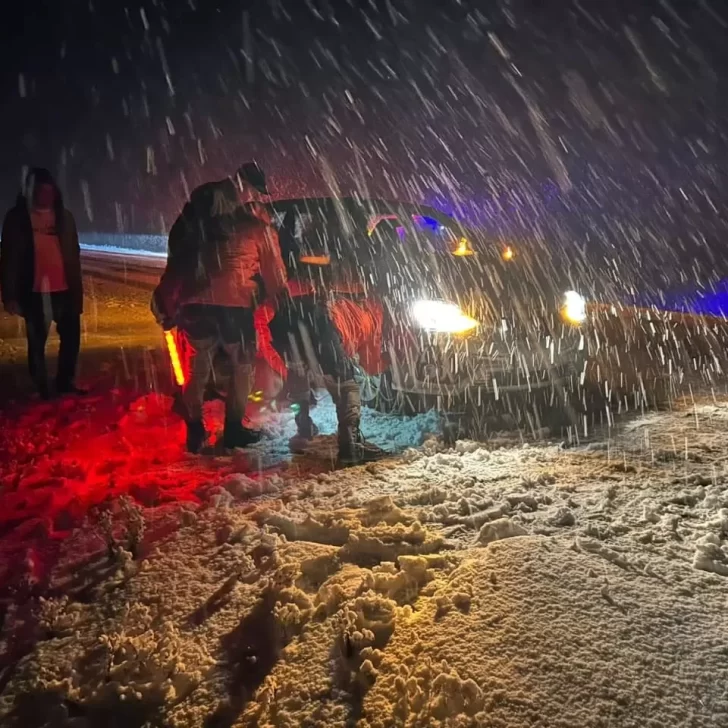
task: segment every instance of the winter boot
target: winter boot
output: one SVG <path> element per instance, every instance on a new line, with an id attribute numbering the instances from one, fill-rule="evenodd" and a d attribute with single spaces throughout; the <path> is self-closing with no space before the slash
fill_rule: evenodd
<path id="1" fill-rule="evenodd" d="M 338 464 L 344 467 L 374 462 L 379 460 L 386 456 L 386 452 L 375 445 L 366 441 L 359 430 L 358 426 L 347 426 L 339 428 L 339 437 Z"/>
<path id="2" fill-rule="evenodd" d="M 338 462 L 340 466 L 346 466 L 372 462 L 380 459 L 386 454 L 381 449 L 365 441 L 359 429 L 361 414 L 361 398 L 359 386 L 354 380 L 350 378 L 329 389 L 336 405 L 338 424 Z"/>
<path id="3" fill-rule="evenodd" d="M 187 421 L 186 451 L 193 454 L 198 454 L 206 442 L 207 436 L 202 420 Z"/>
<path id="4" fill-rule="evenodd" d="M 252 430 L 244 426 L 240 420 L 234 420 L 226 419 L 223 434 L 223 444 L 226 449 L 245 448 L 261 440 L 262 434 L 258 431 Z"/>
<path id="5" fill-rule="evenodd" d="M 295 420 L 297 427 L 297 433 L 289 441 L 289 449 L 294 454 L 304 454 L 308 445 L 318 433 L 318 429 L 312 420 L 309 414 L 309 408 L 307 404 L 301 403 L 299 413 L 296 415 Z"/>

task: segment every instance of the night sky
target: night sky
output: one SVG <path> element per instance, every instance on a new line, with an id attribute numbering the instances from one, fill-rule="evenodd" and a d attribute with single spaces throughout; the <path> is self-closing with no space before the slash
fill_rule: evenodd
<path id="1" fill-rule="evenodd" d="M 12 204 L 23 164 L 48 166 L 58 174 L 82 230 L 156 232 L 168 229 L 190 186 L 232 172 L 239 163 L 254 157 L 267 168 L 277 197 L 353 191 L 432 202 L 490 230 L 597 239 L 616 245 L 688 246 L 724 240 L 728 9 L 714 0 L 275 0 L 154 0 L 120 3 L 113 0 L 57 0 L 4 5 L 2 53 L 2 116 L 0 190 L 4 206 Z"/>

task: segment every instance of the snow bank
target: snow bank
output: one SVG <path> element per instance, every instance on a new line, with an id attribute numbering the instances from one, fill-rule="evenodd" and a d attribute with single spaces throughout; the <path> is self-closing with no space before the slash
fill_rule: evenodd
<path id="1" fill-rule="evenodd" d="M 166 257 L 167 245 L 167 237 L 162 235 L 141 235 L 110 233 L 79 233 L 79 241 L 82 248 L 117 253 L 133 253 L 137 255 L 150 255 Z"/>

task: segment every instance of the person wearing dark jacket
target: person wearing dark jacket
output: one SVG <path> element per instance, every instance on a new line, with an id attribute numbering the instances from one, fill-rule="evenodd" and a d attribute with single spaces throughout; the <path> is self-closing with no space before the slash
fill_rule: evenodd
<path id="1" fill-rule="evenodd" d="M 0 247 L 0 284 L 4 308 L 8 313 L 25 318 L 28 347 L 28 363 L 31 376 L 41 396 L 46 399 L 51 395 L 46 368 L 45 348 L 51 324 L 55 321 L 60 340 L 55 390 L 60 394 L 82 393 L 75 385 L 75 376 L 80 344 L 80 319 L 83 308 L 83 288 L 78 235 L 74 217 L 64 206 L 61 192 L 50 172 L 42 168 L 34 168 L 28 174 L 15 206 L 5 216 Z"/>
<path id="2" fill-rule="evenodd" d="M 277 312 L 270 324 L 273 345 L 288 367 L 288 390 L 298 409 L 296 416 L 297 434 L 290 440 L 290 450 L 301 454 L 318 431 L 310 416 L 310 381 L 322 378 L 335 404 L 338 424 L 338 460 L 340 465 L 348 466 L 379 460 L 387 453 L 363 438 L 360 428 L 361 414 L 361 392 L 355 377 L 354 362 L 348 352 L 341 328 L 336 324 L 336 314 L 347 308 L 365 319 L 365 289 L 358 277 L 333 264 L 328 252 L 321 247 L 321 241 L 316 235 L 306 241 L 296 230 L 290 212 L 281 227 L 281 247 L 289 278 L 288 287 L 290 296 Z"/>
<path id="3" fill-rule="evenodd" d="M 227 398 L 223 443 L 226 448 L 246 447 L 259 439 L 259 434 L 245 427 L 242 422 L 253 379 L 256 342 L 254 311 L 259 299 L 258 277 L 262 278 L 268 296 L 274 299 L 286 293 L 286 272 L 281 257 L 277 234 L 257 203 L 258 195 L 267 194 L 264 174 L 256 164 L 246 164 L 233 178 L 206 184 L 194 190 L 182 213 L 170 231 L 167 266 L 153 297 L 152 308 L 159 322 L 167 329 L 175 325 L 185 334 L 191 349 L 190 374 L 183 393 L 187 424 L 187 450 L 195 454 L 201 450 L 207 437 L 202 420 L 204 393 L 211 374 L 215 352 L 222 347 L 232 364 L 232 374 Z"/>

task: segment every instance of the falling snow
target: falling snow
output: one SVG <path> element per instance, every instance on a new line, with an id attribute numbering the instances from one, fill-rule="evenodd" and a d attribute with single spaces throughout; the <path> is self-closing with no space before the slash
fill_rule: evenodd
<path id="1" fill-rule="evenodd" d="M 3 97 L 1 191 L 8 206 L 30 164 L 51 167 L 80 228 L 86 293 L 80 378 L 92 388 L 88 398 L 41 403 L 28 394 L 22 321 L 0 313 L 0 723 L 10 726 L 417 726 L 722 727 L 728 724 L 728 396 L 726 118 L 726 8 L 714 0 L 602 1 L 348 0 L 152 3 L 87 3 L 35 13 L 32 2 L 8 7 L 7 27 L 26 29 L 0 44 L 9 89 Z M 322 391 L 312 412 L 321 432 L 304 456 L 289 455 L 294 414 L 274 402 L 259 403 L 248 413 L 265 431 L 260 444 L 231 454 L 218 443 L 224 415 L 219 401 L 205 405 L 211 444 L 201 457 L 187 457 L 161 332 L 149 312 L 149 296 L 164 266 L 169 228 L 197 185 L 233 174 L 240 163 L 254 159 L 265 168 L 274 201 L 335 197 L 324 238 L 349 252 L 348 263 L 370 294 L 380 296 L 401 338 L 384 341 L 390 361 L 411 338 L 412 299 L 454 301 L 480 323 L 477 338 L 450 341 L 438 361 L 417 360 L 413 367 L 438 394 L 418 398 L 396 397 L 364 413 L 363 430 L 390 455 L 380 463 L 344 471 L 335 469 L 336 411 Z M 378 252 L 366 225 L 397 208 L 399 242 Z M 565 292 L 576 291 L 589 301 L 580 329 L 564 321 Z M 520 392 L 492 370 L 507 361 Z M 309 216 L 322 227 L 325 205 L 310 202 Z M 414 203 L 405 210 L 380 200 Z"/>

